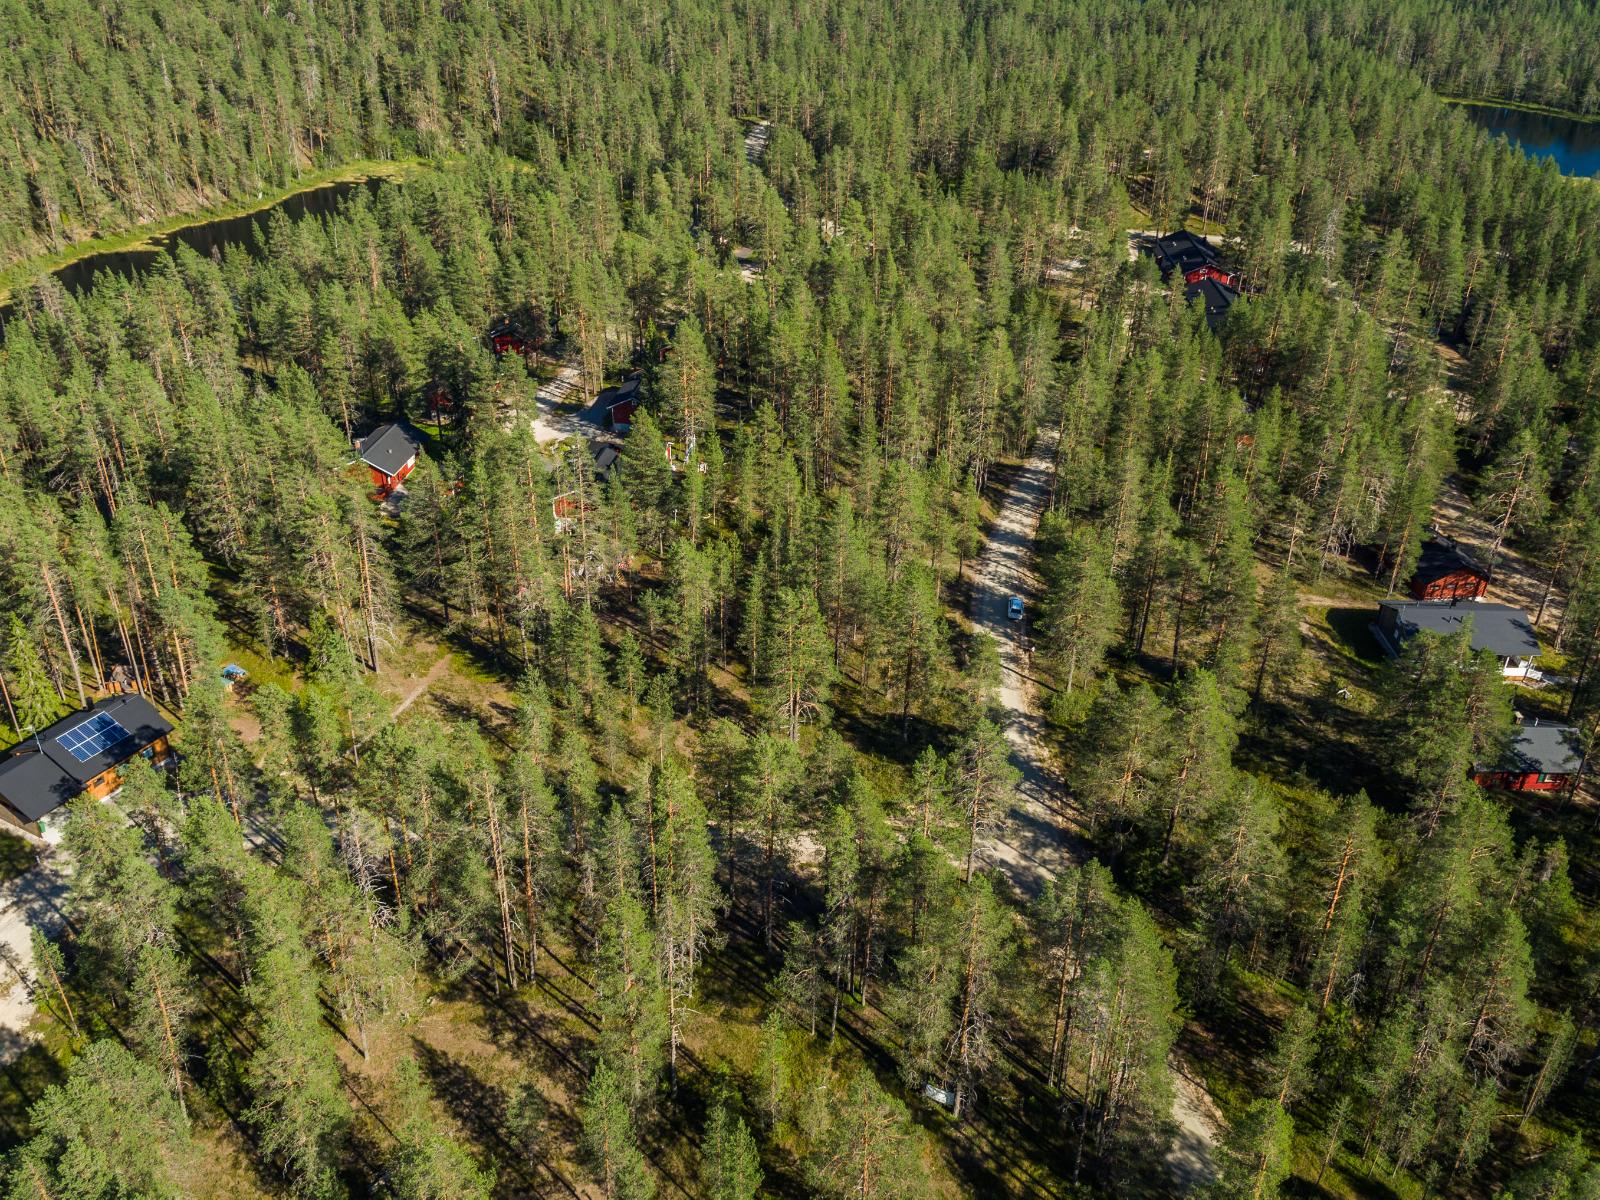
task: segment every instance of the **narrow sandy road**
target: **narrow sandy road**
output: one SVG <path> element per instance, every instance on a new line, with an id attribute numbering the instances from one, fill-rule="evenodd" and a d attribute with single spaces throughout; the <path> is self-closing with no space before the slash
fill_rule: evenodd
<path id="1" fill-rule="evenodd" d="M 536 409 L 531 419 L 536 441 L 541 446 L 561 440 L 584 430 L 584 410 L 577 407 L 583 400 L 580 366 L 573 362 L 563 362 L 555 377 L 540 386 L 536 393 Z"/>
<path id="2" fill-rule="evenodd" d="M 1034 698 L 1036 688 L 1025 643 L 1028 620 L 1010 621 L 1006 609 L 1011 596 L 1023 598 L 1026 612 L 1032 608 L 1037 585 L 1032 570 L 1032 541 L 1049 494 L 1055 432 L 1042 434 L 1030 456 L 1013 478 L 973 570 L 972 617 L 975 625 L 997 639 L 1003 675 L 997 699 L 1003 714 L 1012 760 L 1023 776 L 1015 800 L 984 848 L 985 855 L 1025 896 L 1036 896 L 1048 878 L 1082 859 L 1082 844 L 1069 830 L 1063 791 L 1052 776 Z"/>
<path id="3" fill-rule="evenodd" d="M 434 662 L 422 678 L 403 698 L 391 712 L 390 719 L 396 720 L 418 699 L 425 693 L 428 688 L 444 674 L 449 665 L 450 659 L 449 653 L 445 653 Z"/>
<path id="4" fill-rule="evenodd" d="M 1041 435 L 1026 462 L 1011 481 L 974 570 L 972 620 L 997 640 L 1003 676 L 997 695 L 1014 764 L 1021 773 L 1021 783 L 1011 806 L 984 847 L 985 857 L 1027 897 L 1036 896 L 1051 876 L 1086 859 L 1089 850 L 1072 825 L 1064 787 L 1055 779 L 1044 740 L 1037 696 L 1044 686 L 1032 674 L 1026 643 L 1028 621 L 1011 621 L 1006 610 L 1011 596 L 1023 598 L 1026 613 L 1034 608 L 1038 589 L 1032 566 L 1033 540 L 1049 494 L 1056 435 L 1051 431 Z M 1219 1138 L 1220 1116 L 1211 1097 L 1174 1054 L 1169 1063 L 1175 1084 L 1172 1115 L 1175 1137 L 1164 1157 L 1179 1195 L 1213 1178 L 1211 1153 Z"/>

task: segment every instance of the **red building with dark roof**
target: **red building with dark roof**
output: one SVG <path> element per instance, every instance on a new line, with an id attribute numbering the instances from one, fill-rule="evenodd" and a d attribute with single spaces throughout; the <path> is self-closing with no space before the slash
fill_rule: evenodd
<path id="1" fill-rule="evenodd" d="M 419 436 L 400 424 L 386 424 L 379 427 L 357 444 L 361 462 L 368 467 L 375 486 L 382 495 L 391 492 L 413 471 L 422 444 Z"/>
<path id="2" fill-rule="evenodd" d="M 1425 542 L 1416 568 L 1408 585 L 1411 597 L 1418 600 L 1434 600 L 1481 599 L 1487 591 L 1488 572 L 1454 541 L 1439 535 Z"/>

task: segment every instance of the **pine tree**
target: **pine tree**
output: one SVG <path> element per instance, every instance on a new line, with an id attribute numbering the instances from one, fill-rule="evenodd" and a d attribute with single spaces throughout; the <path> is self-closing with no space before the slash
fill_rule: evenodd
<path id="1" fill-rule="evenodd" d="M 10 616 L 5 652 L 5 676 L 10 702 L 19 726 L 18 736 L 44 729 L 54 721 L 62 708 L 62 698 L 51 682 L 43 661 L 21 620 L 13 612 Z"/>
<path id="2" fill-rule="evenodd" d="M 245 1119 L 255 1131 L 263 1154 L 283 1172 L 294 1194 L 316 1200 L 338 1194 L 338 1165 L 349 1114 L 333 1046 L 322 1018 L 318 976 L 292 904 L 280 882 L 255 876 L 249 883 L 252 936 L 252 977 L 245 994 L 257 1021 L 257 1042 L 246 1072 L 252 1100 Z"/>
<path id="3" fill-rule="evenodd" d="M 629 1107 L 636 1111 L 644 1107 L 653 1094 L 669 1034 L 666 998 L 659 972 L 656 941 L 649 928 L 645 910 L 634 896 L 625 892 L 613 896 L 603 917 L 596 957 L 596 1008 L 600 1023 L 600 1061 L 624 1087 Z"/>
<path id="4" fill-rule="evenodd" d="M 956 787 L 964 810 L 963 821 L 965 826 L 964 881 L 971 882 L 976 867 L 980 843 L 1002 817 L 1021 775 L 1010 761 L 1010 748 L 1002 731 L 988 720 L 982 719 L 966 740 L 960 752 Z"/>
<path id="5" fill-rule="evenodd" d="M 706 950 L 720 941 L 716 931 L 716 915 L 725 903 L 715 884 L 715 858 L 709 843 L 708 816 L 691 782 L 681 768 L 670 760 L 659 774 L 656 791 L 661 884 L 656 936 L 667 1015 L 669 1077 L 675 1089 L 677 1080 L 677 1061 L 687 1015 L 695 994 L 697 968 Z"/>
<path id="6" fill-rule="evenodd" d="M 724 1099 L 713 1108 L 707 1120 L 703 1144 L 701 1170 L 701 1187 L 707 1200 L 753 1200 L 759 1194 L 763 1178 L 757 1145 L 745 1124 Z"/>
<path id="7" fill-rule="evenodd" d="M 1243 1117 L 1230 1129 L 1218 1155 L 1218 1175 L 1209 1191 L 1218 1199 L 1274 1200 L 1292 1168 L 1293 1122 L 1278 1104 L 1270 1100 L 1256 1100 L 1246 1111 Z"/>
<path id="8" fill-rule="evenodd" d="M 127 1195 L 172 1200 L 188 1194 L 200 1164 L 184 1117 L 159 1071 L 146 1065 L 116 1042 L 96 1042 L 74 1061 L 64 1081 L 47 1089 L 28 1111 L 30 1137 L 9 1158 L 5 1173 L 8 1197 L 105 1197 Z"/>
<path id="9" fill-rule="evenodd" d="M 765 703 L 774 728 L 782 732 L 791 742 L 798 742 L 801 725 L 809 721 L 826 722 L 829 689 L 832 681 L 831 648 L 813 592 L 787 587 L 779 589 L 766 616 L 760 675 Z"/>
<path id="10" fill-rule="evenodd" d="M 603 1061 L 595 1070 L 585 1094 L 581 1111 L 583 1142 L 603 1196 L 608 1200 L 648 1200 L 656 1194 L 655 1181 L 638 1147 L 624 1081 Z"/>
<path id="11" fill-rule="evenodd" d="M 847 1081 L 845 1093 L 815 1118 L 820 1127 L 810 1171 L 817 1192 L 824 1196 L 855 1200 L 899 1200 L 924 1194 L 910 1124 L 904 1105 L 884 1092 L 865 1068 L 858 1068 Z"/>
<path id="12" fill-rule="evenodd" d="M 477 1168 L 465 1150 L 451 1138 L 430 1110 L 430 1098 L 415 1060 L 407 1057 L 396 1068 L 396 1082 L 398 1117 L 396 1122 L 397 1143 L 383 1169 L 384 1195 L 400 1200 L 486 1200 L 493 1192 L 494 1173 Z"/>

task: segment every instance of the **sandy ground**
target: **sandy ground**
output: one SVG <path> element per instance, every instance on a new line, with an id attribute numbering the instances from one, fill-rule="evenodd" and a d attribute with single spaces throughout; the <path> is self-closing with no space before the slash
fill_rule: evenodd
<path id="1" fill-rule="evenodd" d="M 67 922 L 62 907 L 67 883 L 60 869 L 59 852 L 47 853 L 45 859 L 0 889 L 0 958 L 5 962 L 0 971 L 0 1064 L 10 1062 L 34 1040 L 28 1030 L 36 1008 L 32 989 L 34 961 L 30 933 L 36 925 L 53 938 Z"/>
<path id="2" fill-rule="evenodd" d="M 532 422 L 536 440 L 541 445 L 559 441 L 582 430 L 585 411 L 576 407 L 583 399 L 579 366 L 567 362 L 560 367 L 555 378 L 542 385 L 536 392 L 537 409 Z"/>
<path id="3" fill-rule="evenodd" d="M 1025 896 L 1037 895 L 1046 879 L 1083 858 L 1081 839 L 1070 831 L 1064 792 L 1051 774 L 1047 750 L 1041 739 L 1043 723 L 1034 706 L 1030 654 L 1026 646 L 1028 620 L 1012 621 L 1006 616 L 1009 597 L 1020 596 L 1030 605 L 1038 590 L 1031 566 L 1032 540 L 1048 497 L 1055 433 L 1043 434 L 1026 464 L 1017 472 L 991 527 L 984 549 L 974 566 L 972 615 L 975 625 L 997 639 L 1003 677 L 997 699 L 1005 717 L 1012 761 L 1023 776 L 1013 804 L 983 848 L 986 861 L 1000 869 Z"/>
<path id="4" fill-rule="evenodd" d="M 753 164 L 759 164 L 764 158 L 771 135 L 771 123 L 763 120 L 759 120 L 751 123 L 744 138 L 744 144 L 747 161 Z"/>
<path id="5" fill-rule="evenodd" d="M 1043 435 L 1009 487 L 974 570 L 972 620 L 997 640 L 1003 675 L 997 698 L 1005 716 L 1012 761 L 1023 775 L 1014 802 L 983 848 L 985 859 L 1004 873 L 1024 895 L 1035 896 L 1049 877 L 1086 857 L 1086 846 L 1071 825 L 1064 788 L 1055 780 L 1042 737 L 1043 723 L 1032 697 L 1037 687 L 1026 642 L 1028 621 L 1013 622 L 1006 617 L 1009 598 L 1015 594 L 1030 606 L 1038 590 L 1031 564 L 1032 542 L 1049 493 L 1054 432 Z M 1175 1056 L 1169 1061 L 1175 1085 L 1172 1117 L 1177 1134 L 1164 1156 L 1180 1193 L 1207 1182 L 1214 1176 L 1211 1153 L 1218 1140 L 1222 1118 L 1213 1100 Z"/>
<path id="6" fill-rule="evenodd" d="M 1210 1182 L 1216 1176 L 1212 1156 L 1224 1122 L 1220 1110 L 1202 1084 L 1185 1070 L 1175 1054 L 1168 1061 L 1175 1087 L 1172 1114 L 1177 1130 L 1173 1143 L 1163 1157 L 1180 1191 L 1184 1192 Z"/>

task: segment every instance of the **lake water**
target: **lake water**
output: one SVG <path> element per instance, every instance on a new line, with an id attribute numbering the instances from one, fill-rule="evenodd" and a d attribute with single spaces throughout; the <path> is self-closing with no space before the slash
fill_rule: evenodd
<path id="1" fill-rule="evenodd" d="M 91 254 L 60 267 L 53 274 L 70 293 L 79 294 L 91 287 L 96 275 L 104 271 L 130 279 L 145 272 L 169 250 L 181 244 L 207 256 L 237 245 L 252 251 L 256 244 L 255 233 L 273 214 L 282 212 L 290 221 L 333 213 L 343 201 L 362 188 L 373 194 L 384 182 L 379 178 L 325 185 L 289 196 L 278 203 L 252 213 L 189 225 L 151 240 L 150 244 L 136 248 Z M 13 307 L 9 304 L 0 306 L 0 330 Z"/>
<path id="2" fill-rule="evenodd" d="M 1562 174 L 1583 177 L 1600 176 L 1600 122 L 1589 122 L 1507 108 L 1463 104 L 1463 109 L 1471 119 L 1495 135 L 1503 135 L 1518 146 L 1531 158 L 1553 158 Z"/>

